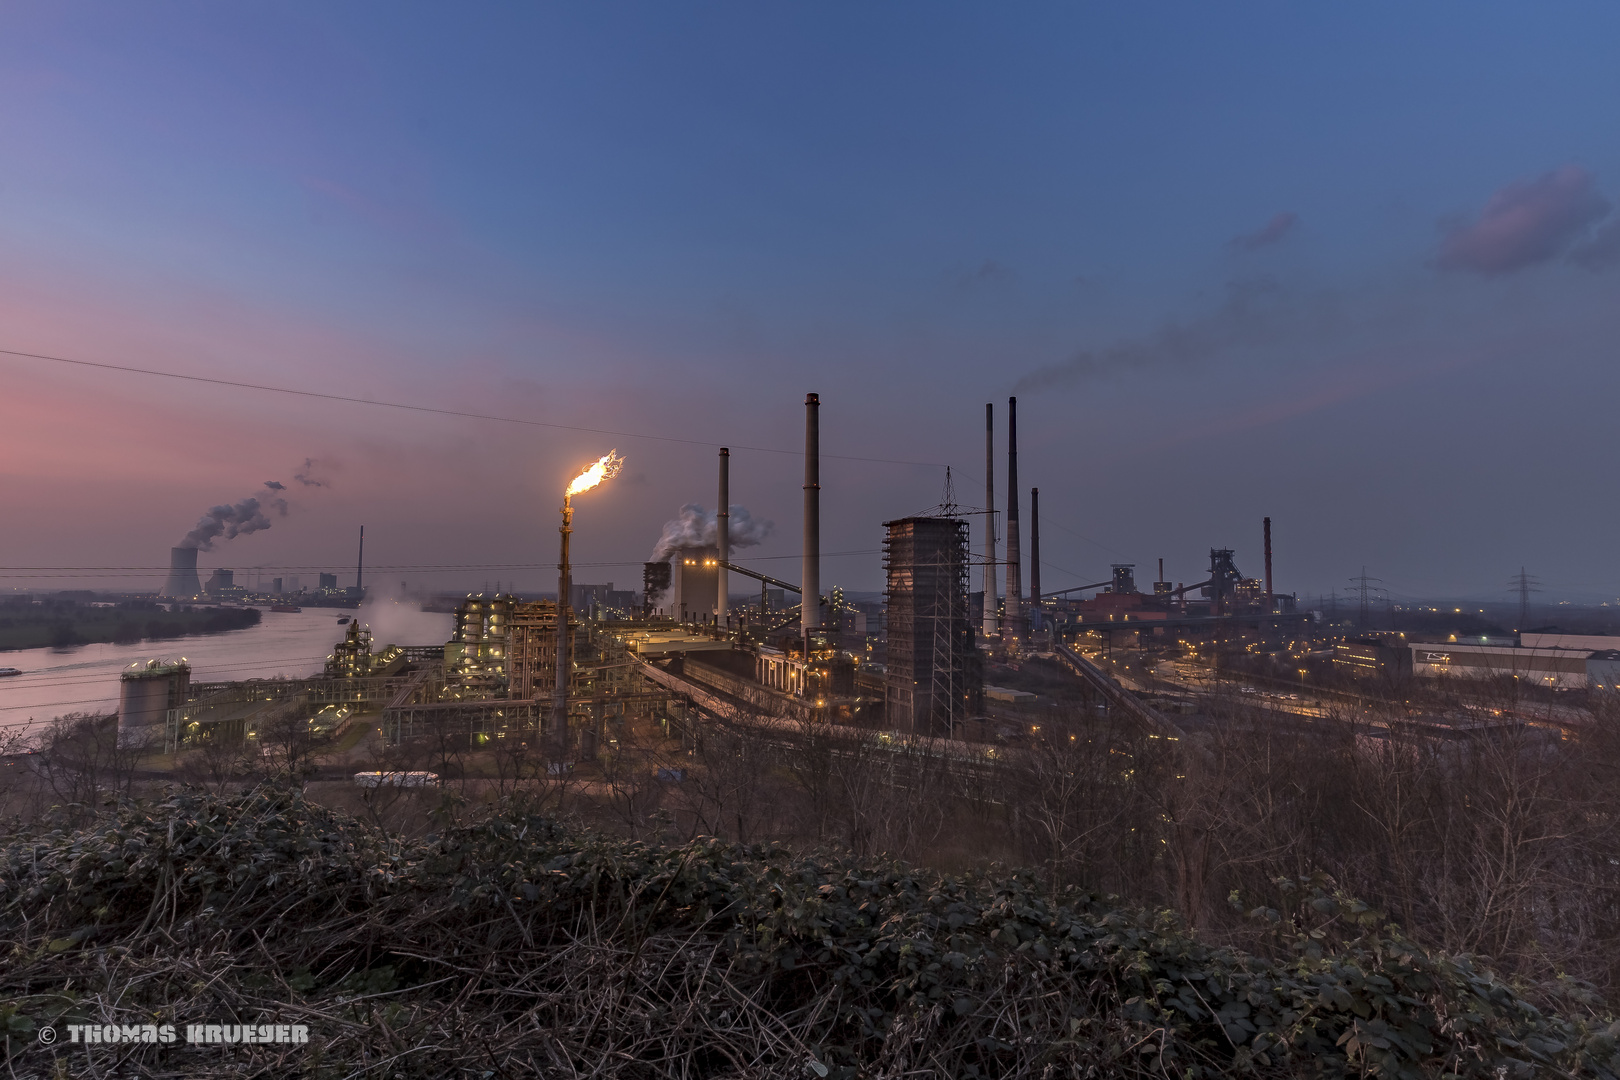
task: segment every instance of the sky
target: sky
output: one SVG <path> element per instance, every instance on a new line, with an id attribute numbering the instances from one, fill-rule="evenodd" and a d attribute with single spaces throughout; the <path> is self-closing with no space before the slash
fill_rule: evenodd
<path id="1" fill-rule="evenodd" d="M 1398 597 L 1504 598 L 1522 566 L 1547 599 L 1614 600 L 1616 347 L 1620 340 L 1620 9 L 1611 4 L 963 4 L 9 3 L 0 14 L 0 575 L 0 589 L 158 586 L 168 553 L 210 508 L 277 491 L 261 529 L 212 543 L 202 567 L 350 567 L 362 523 L 375 584 L 450 589 L 554 587 L 558 510 L 567 480 L 610 448 L 626 456 L 623 474 L 575 502 L 575 580 L 635 583 L 663 528 L 689 502 L 714 509 L 717 448 L 731 447 L 731 493 L 767 535 L 741 555 L 771 574 L 797 579 L 804 394 L 822 399 L 824 585 L 880 590 L 882 522 L 941 504 L 949 464 L 957 503 L 984 505 L 984 403 L 997 407 L 997 500 L 1005 510 L 1006 399 L 1018 396 L 1021 501 L 1040 488 L 1043 588 L 1101 580 L 1115 561 L 1197 582 L 1216 546 L 1259 575 L 1262 517 L 1274 519 L 1276 589 L 1315 597 L 1365 570 Z M 242 383 L 477 415 L 457 416 L 252 389 Z"/>

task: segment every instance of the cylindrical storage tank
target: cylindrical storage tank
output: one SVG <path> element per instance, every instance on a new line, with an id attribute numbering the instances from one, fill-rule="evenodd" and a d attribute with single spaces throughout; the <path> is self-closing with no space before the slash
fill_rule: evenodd
<path id="1" fill-rule="evenodd" d="M 152 660 L 135 665 L 121 675 L 118 722 L 120 743 L 127 746 L 160 744 L 163 740 L 168 711 L 183 703 L 189 686 L 189 668 L 188 664 Z"/>

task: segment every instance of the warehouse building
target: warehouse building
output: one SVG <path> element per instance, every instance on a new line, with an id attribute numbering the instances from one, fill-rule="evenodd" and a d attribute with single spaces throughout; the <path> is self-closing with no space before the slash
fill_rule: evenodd
<path id="1" fill-rule="evenodd" d="M 1584 648 L 1535 648 L 1459 643 L 1418 643 L 1411 645 L 1412 672 L 1419 677 L 1475 679 L 1514 678 L 1555 689 L 1583 689 L 1601 684 L 1611 688 L 1619 671 L 1606 653 Z"/>

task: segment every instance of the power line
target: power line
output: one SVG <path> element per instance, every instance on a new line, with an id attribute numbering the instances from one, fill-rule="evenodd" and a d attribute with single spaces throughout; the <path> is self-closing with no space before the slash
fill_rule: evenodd
<path id="1" fill-rule="evenodd" d="M 556 563 L 533 564 L 403 564 L 368 566 L 367 570 L 399 572 L 481 571 L 490 570 L 539 569 L 555 569 Z M 74 571 L 161 572 L 166 573 L 172 568 L 165 566 L 15 566 L 0 568 L 0 572 L 25 571 L 51 571 L 70 572 Z M 242 568 L 253 571 L 321 571 L 335 569 L 352 569 L 351 565 L 336 566 L 329 564 L 293 564 L 267 565 Z M 881 554 L 881 549 L 857 549 L 844 551 L 823 553 L 823 557 L 851 556 Z M 772 556 L 757 556 L 731 560 L 735 562 L 750 562 L 802 558 L 799 553 Z M 572 565 L 605 567 L 639 565 L 631 562 L 603 562 L 577 563 Z"/>
<path id="2" fill-rule="evenodd" d="M 116 694 L 93 699 L 83 699 L 74 701 L 12 706 L 0 706 L 0 712 L 12 711 L 58 709 L 66 706 L 88 704 L 100 704 L 112 699 L 116 699 Z M 10 728 L 15 725 L 6 725 Z"/>
<path id="3" fill-rule="evenodd" d="M 346 403 L 461 418 L 603 435 L 614 437 L 709 447 L 721 445 L 717 442 L 596 428 L 407 403 L 380 400 L 212 377 L 82 360 L 0 348 L 0 355 L 40 360 L 88 368 L 113 371 Z M 934 468 L 946 467 L 944 463 L 903 460 L 823 453 L 822 458 Z M 802 456 L 803 450 L 749 446 L 728 441 L 728 447 L 758 452 Z"/>
<path id="4" fill-rule="evenodd" d="M 64 567 L 32 566 L 28 567 L 0 567 L 0 578 L 20 579 L 97 578 L 125 576 L 150 577 L 165 576 L 169 571 L 169 567 Z M 369 571 L 407 574 L 433 574 L 502 571 L 555 570 L 556 563 L 535 564 L 428 564 L 367 567 Z M 314 571 L 319 572 L 349 570 L 349 566 L 317 565 L 245 567 L 254 572 Z M 613 568 L 643 566 L 643 562 L 623 561 L 573 562 L 574 567 Z M 881 549 L 862 549 L 848 551 L 823 553 L 822 558 L 867 556 L 881 554 Z M 734 560 L 739 563 L 801 559 L 799 553 Z"/>
<path id="5" fill-rule="evenodd" d="M 685 445 L 714 446 L 714 442 L 582 426 L 352 396 L 206 376 L 77 359 L 1 348 L 1 355 L 83 367 L 345 403 L 469 419 Z M 421 566 L 375 567 L 379 572 L 406 573 L 469 569 L 512 570 L 553 568 L 551 564 L 429 567 Z M 822 458 L 931 468 L 952 468 L 945 463 L 823 453 Z M 21 567 L 0 569 L 8 577 L 13 570 L 106 570 L 167 572 L 168 567 L 93 567 L 77 568 Z M 1048 516 L 1045 523 L 1104 550 L 1123 557 L 1123 553 Z M 732 441 L 726 445 L 755 452 L 800 456 L 803 450 L 743 445 Z M 320 571 L 334 569 L 329 566 L 276 566 L 262 569 Z M 637 565 L 631 562 L 575 563 L 579 566 L 617 567 Z M 852 554 L 882 554 L 876 550 L 823 554 L 823 558 Z M 800 558 L 794 555 L 761 558 Z"/>

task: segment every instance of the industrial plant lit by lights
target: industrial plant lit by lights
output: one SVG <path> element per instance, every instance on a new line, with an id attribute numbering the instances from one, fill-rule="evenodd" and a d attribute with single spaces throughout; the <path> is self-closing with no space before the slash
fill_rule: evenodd
<path id="1" fill-rule="evenodd" d="M 624 462 L 615 449 L 608 452 L 587 468 L 569 484 L 565 491 L 560 534 L 559 587 L 557 605 L 557 658 L 556 681 L 553 698 L 553 723 L 558 749 L 564 752 L 568 749 L 567 716 L 568 701 L 567 690 L 571 667 L 568 627 L 568 602 L 571 589 L 570 544 L 573 496 L 589 491 L 618 474 Z"/>

